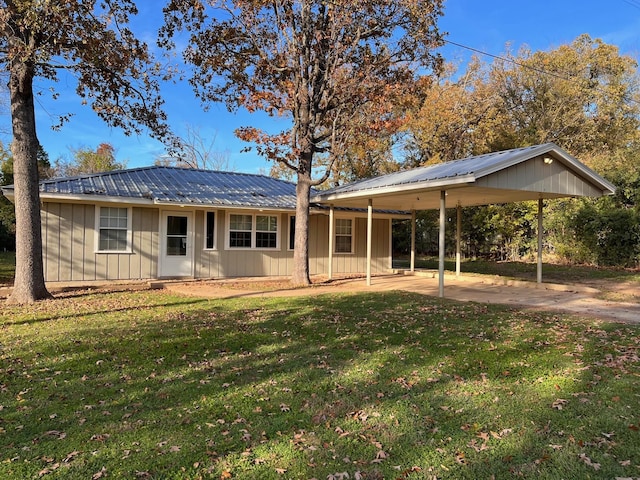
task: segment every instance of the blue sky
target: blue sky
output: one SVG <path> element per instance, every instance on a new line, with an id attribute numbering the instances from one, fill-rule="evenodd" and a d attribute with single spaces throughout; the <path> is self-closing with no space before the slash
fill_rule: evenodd
<path id="1" fill-rule="evenodd" d="M 571 42 L 583 32 L 618 46 L 621 52 L 640 59 L 640 0 L 611 0 L 607 2 L 591 0 L 565 0 L 548 1 L 515 0 L 505 1 L 445 0 L 445 12 L 439 23 L 439 28 L 448 34 L 446 38 L 450 41 L 496 55 L 502 54 L 509 43 L 514 51 L 525 44 L 534 50 L 547 50 Z M 108 142 L 115 146 L 117 159 L 131 167 L 152 165 L 156 157 L 164 153 L 164 146 L 147 135 L 127 137 L 118 130 L 109 128 L 87 107 L 82 105 L 75 95 L 73 81 L 63 79 L 55 86 L 61 94 L 59 100 L 52 100 L 46 93 L 38 97 L 36 105 L 38 137 L 53 162 L 58 157 L 70 157 L 70 148 L 88 147 L 94 149 L 99 143 Z M 268 172 L 270 164 L 253 153 L 241 153 L 245 144 L 236 139 L 233 132 L 238 126 L 283 122 L 282 129 L 288 126 L 283 120 L 274 120 L 262 115 L 250 115 L 244 112 L 228 113 L 224 105 L 211 105 L 206 113 L 186 82 L 182 84 L 167 84 L 162 88 L 170 124 L 178 134 L 183 134 L 187 124 L 195 126 L 206 139 L 215 139 L 215 150 L 228 151 L 231 166 L 236 170 L 251 173 Z M 138 1 L 141 14 L 135 21 L 134 27 L 138 35 L 153 46 L 156 31 L 161 19 L 162 0 Z M 448 43 L 441 52 L 447 61 L 464 66 L 472 54 L 469 50 Z M 0 138 L 6 144 L 10 141 L 8 108 L 0 108 Z M 52 131 L 51 126 L 56 122 L 55 115 L 73 112 L 75 116 L 59 131 Z M 277 129 L 279 125 L 269 125 L 270 130 Z"/>

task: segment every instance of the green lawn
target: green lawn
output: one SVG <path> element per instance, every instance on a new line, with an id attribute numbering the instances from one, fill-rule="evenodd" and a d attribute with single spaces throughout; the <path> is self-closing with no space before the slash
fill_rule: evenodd
<path id="1" fill-rule="evenodd" d="M 352 294 L 276 299 L 201 300 L 154 291 L 107 293 L 76 293 L 30 306 L 1 308 L 0 322 L 0 479 L 64 478 L 243 479 L 330 479 L 631 478 L 640 476 L 640 331 L 639 327 L 476 304 L 462 304 L 406 293 Z"/>
<path id="2" fill-rule="evenodd" d="M 15 252 L 0 252 L 0 284 L 7 283 L 13 283 L 15 272 Z"/>
<path id="3" fill-rule="evenodd" d="M 573 283 L 596 280 L 625 281 L 637 282 L 640 287 L 640 270 L 606 267 L 598 267 L 586 265 L 565 265 L 544 263 L 543 268 L 544 282 Z M 501 262 L 482 260 L 464 260 L 461 264 L 461 273 L 497 275 L 518 279 L 536 280 L 537 272 L 537 264 L 529 262 Z M 416 259 L 416 268 L 431 269 L 438 269 L 438 258 L 423 257 Z M 405 258 L 394 259 L 394 268 L 408 268 L 410 261 Z M 455 259 L 445 259 L 445 270 L 455 271 Z"/>

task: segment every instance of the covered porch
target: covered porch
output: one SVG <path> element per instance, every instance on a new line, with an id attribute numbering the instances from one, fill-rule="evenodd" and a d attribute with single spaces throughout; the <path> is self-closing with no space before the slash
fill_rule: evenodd
<path id="1" fill-rule="evenodd" d="M 613 185 L 553 143 L 493 153 L 385 175 L 348 184 L 325 191 L 313 197 L 312 201 L 329 207 L 330 225 L 333 225 L 333 212 L 336 207 L 366 208 L 368 213 L 367 260 L 366 283 L 371 286 L 371 262 L 373 209 L 403 211 L 410 212 L 412 220 L 410 272 L 415 271 L 415 224 L 416 212 L 422 210 L 439 210 L 439 244 L 438 295 L 444 297 L 445 277 L 444 273 L 446 209 L 454 206 L 457 212 L 456 247 L 456 275 L 460 276 L 461 254 L 461 213 L 463 207 L 529 201 L 538 201 L 537 256 L 537 283 L 543 283 L 542 258 L 544 200 L 571 197 L 597 197 L 614 194 L 616 189 Z M 330 227 L 329 238 L 329 266 L 333 252 L 333 231 Z M 327 277 L 333 277 L 330 270 Z"/>

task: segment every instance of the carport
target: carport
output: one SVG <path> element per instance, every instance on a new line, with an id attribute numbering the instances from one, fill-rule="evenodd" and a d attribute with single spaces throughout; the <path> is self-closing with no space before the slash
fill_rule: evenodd
<path id="1" fill-rule="evenodd" d="M 597 197 L 615 194 L 614 186 L 554 143 L 540 145 L 487 154 L 371 178 L 337 187 L 323 192 L 313 197 L 312 202 L 328 205 L 330 211 L 329 246 L 329 265 L 332 265 L 333 247 L 333 211 L 334 207 L 366 208 L 368 213 L 367 232 L 367 285 L 371 285 L 371 241 L 373 210 L 397 210 L 411 212 L 412 219 L 411 250 L 411 272 L 415 267 L 415 211 L 439 209 L 439 296 L 444 297 L 445 227 L 447 207 L 457 207 L 456 254 L 456 274 L 460 274 L 461 244 L 461 209 L 464 207 L 538 200 L 538 227 L 537 282 L 542 283 L 543 200 L 570 197 Z"/>

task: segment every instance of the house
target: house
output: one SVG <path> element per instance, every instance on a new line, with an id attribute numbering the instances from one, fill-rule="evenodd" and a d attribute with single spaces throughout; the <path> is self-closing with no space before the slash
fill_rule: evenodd
<path id="1" fill-rule="evenodd" d="M 296 194 L 295 184 L 266 176 L 154 166 L 44 181 L 40 183 L 45 281 L 52 282 L 173 278 L 214 278 L 260 276 L 288 276 L 292 273 Z M 542 209 L 544 199 L 587 196 L 592 197 L 614 194 L 615 187 L 553 143 L 549 143 L 484 155 L 372 178 L 326 190 L 312 192 L 309 232 L 310 274 L 366 274 L 370 284 L 372 274 L 387 272 L 391 269 L 392 256 L 391 231 L 392 218 L 414 218 L 417 210 L 440 209 L 440 291 L 443 296 L 445 208 L 458 208 L 457 272 L 460 268 L 460 209 L 467 206 L 537 199 L 539 205 L 538 244 L 538 281 L 541 282 Z M 13 186 L 2 188 L 8 198 L 13 199 Z"/>
<path id="2" fill-rule="evenodd" d="M 157 166 L 46 180 L 40 183 L 44 273 L 46 282 L 55 282 L 173 278 L 212 278 L 262 276 L 289 276 L 292 271 L 296 191 L 295 184 L 266 176 Z M 335 212 L 335 243 L 332 269 L 335 274 L 365 273 L 366 250 L 365 243 L 367 223 L 366 212 L 355 209 L 343 209 Z M 310 216 L 309 253 L 311 274 L 326 274 L 328 260 L 329 210 L 313 205 Z M 372 265 L 374 272 L 386 272 L 391 266 L 391 214 L 377 213 L 373 225 L 374 244 Z M 3 190 L 12 199 L 12 186 Z"/>

